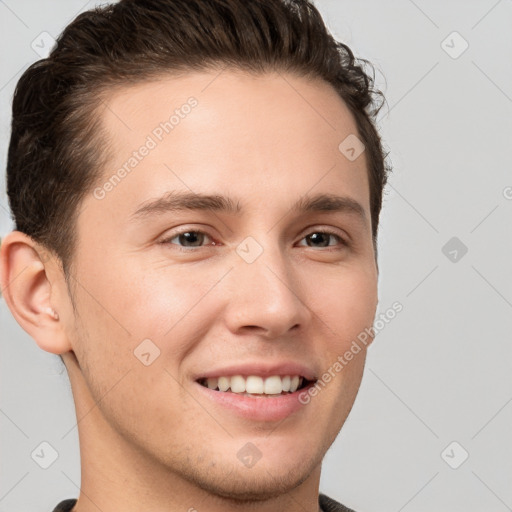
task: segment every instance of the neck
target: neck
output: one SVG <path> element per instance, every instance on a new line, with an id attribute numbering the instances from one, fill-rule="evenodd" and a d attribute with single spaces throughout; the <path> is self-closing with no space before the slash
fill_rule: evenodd
<path id="1" fill-rule="evenodd" d="M 295 487 L 284 489 L 271 495 L 263 489 L 259 494 L 253 493 L 245 498 L 241 494 L 227 495 L 221 481 L 216 485 L 201 480 L 200 471 L 195 476 L 191 471 L 184 472 L 175 467 L 163 464 L 126 435 L 113 429 L 91 396 L 78 366 L 70 369 L 68 365 L 75 403 L 80 445 L 81 469 L 81 484 L 79 498 L 72 512 L 118 512 L 139 512 L 143 509 L 170 512 L 179 511 L 196 512 L 204 510 L 211 512 L 273 512 L 277 510 L 289 512 L 319 512 L 318 498 L 321 464 L 317 464 L 309 475 Z M 239 475 L 252 470 L 238 465 L 226 467 L 224 479 L 237 479 Z"/>

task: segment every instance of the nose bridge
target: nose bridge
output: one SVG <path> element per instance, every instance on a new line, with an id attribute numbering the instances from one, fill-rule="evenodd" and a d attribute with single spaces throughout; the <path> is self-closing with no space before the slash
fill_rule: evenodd
<path id="1" fill-rule="evenodd" d="M 228 319 L 231 328 L 235 330 L 244 327 L 259 327 L 273 336 L 283 334 L 294 326 L 304 324 L 307 320 L 309 312 L 291 265 L 281 247 L 272 240 L 272 236 L 268 234 L 258 240 L 254 237 L 248 237 L 240 243 L 236 250 L 238 260 L 231 278 L 235 281 Z"/>

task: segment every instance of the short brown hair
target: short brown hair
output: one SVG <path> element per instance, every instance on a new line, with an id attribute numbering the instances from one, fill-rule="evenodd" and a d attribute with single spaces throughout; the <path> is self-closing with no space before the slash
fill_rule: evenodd
<path id="1" fill-rule="evenodd" d="M 374 88 L 374 78 L 365 72 L 364 65 L 373 66 L 363 59 L 356 59 L 348 46 L 335 40 L 328 31 L 317 8 L 309 0 L 122 0 L 116 4 L 99 7 L 81 14 L 65 28 L 48 58 L 37 61 L 26 70 L 18 81 L 13 99 L 12 126 L 7 165 L 7 189 L 16 229 L 25 233 L 58 256 L 67 276 L 76 244 L 75 224 L 83 198 L 95 187 L 108 160 L 108 140 L 102 128 L 98 111 L 103 100 L 115 87 L 143 82 L 167 74 L 229 67 L 259 73 L 275 70 L 292 72 L 300 76 L 321 78 L 333 86 L 355 117 L 360 137 L 366 146 L 373 238 L 375 245 L 383 191 L 389 170 L 374 119 L 382 105 L 383 94 Z"/>

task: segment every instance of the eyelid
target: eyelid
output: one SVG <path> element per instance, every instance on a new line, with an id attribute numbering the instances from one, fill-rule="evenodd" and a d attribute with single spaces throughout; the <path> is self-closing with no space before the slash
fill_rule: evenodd
<path id="1" fill-rule="evenodd" d="M 303 230 L 303 234 L 301 235 L 301 239 L 308 235 L 308 234 L 320 232 L 335 235 L 343 240 L 348 243 L 350 236 L 345 231 L 340 228 L 335 227 L 330 225 L 314 224 L 309 226 Z"/>
<path id="2" fill-rule="evenodd" d="M 205 230 L 199 228 L 185 227 L 171 233 L 163 238 L 159 243 L 171 245 L 180 251 L 190 252 L 208 247 L 222 245 L 215 241 L 213 236 L 212 236 Z M 313 233 L 321 233 L 339 238 L 339 247 L 344 247 L 349 245 L 350 237 L 339 229 L 331 226 L 313 225 L 305 228 L 298 242 L 300 242 Z M 181 246 L 177 244 L 170 243 L 170 241 L 180 235 L 189 232 L 200 233 L 211 239 L 213 243 L 209 245 L 205 245 L 188 247 Z M 325 246 L 323 250 L 336 250 L 336 246 Z M 301 247 L 315 248 L 306 245 Z"/>
<path id="3" fill-rule="evenodd" d="M 213 245 L 221 245 L 214 241 L 213 237 L 205 230 L 197 228 L 189 228 L 178 229 L 177 231 L 174 231 L 164 237 L 159 243 L 166 244 L 174 246 L 179 250 L 187 251 L 191 251 L 195 249 L 202 249 L 208 246 L 189 247 L 185 247 L 175 244 L 170 243 L 170 239 L 171 240 L 182 234 L 190 232 L 199 233 L 205 235 L 213 241 Z"/>
<path id="4" fill-rule="evenodd" d="M 306 230 L 299 240 L 299 242 L 303 241 L 306 237 L 314 233 L 319 233 L 338 238 L 339 242 L 338 246 L 328 246 L 323 248 L 325 250 L 336 250 L 337 247 L 339 248 L 348 246 L 349 244 L 350 236 L 340 233 L 340 231 L 332 227 L 325 227 L 312 226 Z M 315 248 L 305 245 L 301 247 L 305 247 L 313 249 Z"/>

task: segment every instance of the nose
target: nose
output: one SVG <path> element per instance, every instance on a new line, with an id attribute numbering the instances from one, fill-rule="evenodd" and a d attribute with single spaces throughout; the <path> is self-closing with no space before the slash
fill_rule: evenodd
<path id="1" fill-rule="evenodd" d="M 225 313 L 225 320 L 230 331 L 236 334 L 257 334 L 265 338 L 274 339 L 286 335 L 289 331 L 302 329 L 310 321 L 312 313 L 307 302 L 306 291 L 301 285 L 298 269 L 292 267 L 278 247 L 271 249 L 266 248 L 256 260 L 250 263 L 240 258 L 230 275 L 229 292 Z"/>

